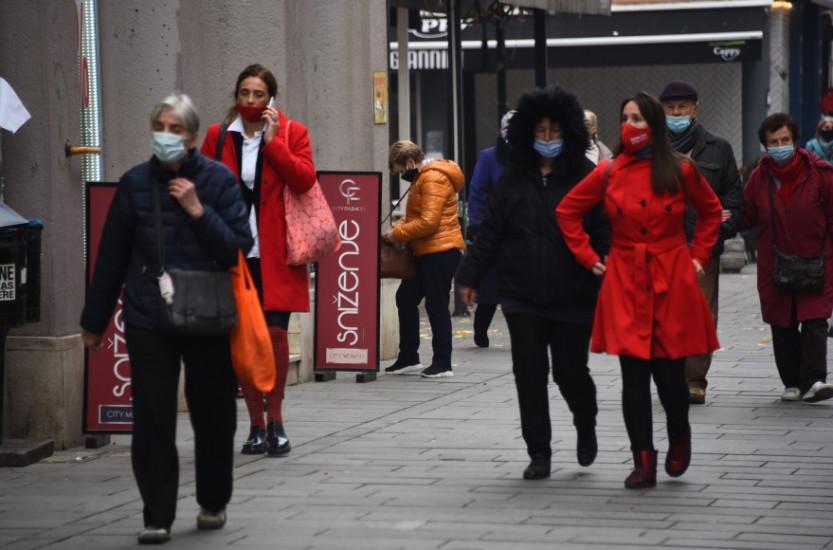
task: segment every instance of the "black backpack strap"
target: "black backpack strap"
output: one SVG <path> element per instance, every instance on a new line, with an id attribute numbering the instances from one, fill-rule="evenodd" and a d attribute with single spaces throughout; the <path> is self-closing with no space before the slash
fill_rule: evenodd
<path id="1" fill-rule="evenodd" d="M 219 134 L 217 140 L 215 154 L 214 159 L 220 162 L 222 154 L 228 126 L 227 124 L 222 124 L 220 128 Z"/>

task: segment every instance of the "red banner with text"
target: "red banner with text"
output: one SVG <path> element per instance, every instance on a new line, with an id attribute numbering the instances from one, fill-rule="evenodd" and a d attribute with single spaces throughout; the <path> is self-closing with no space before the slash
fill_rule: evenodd
<path id="1" fill-rule="evenodd" d="M 100 351 L 89 351 L 85 353 L 85 400 L 83 428 L 85 433 L 107 433 L 128 432 L 132 430 L 132 404 L 130 364 L 125 341 L 122 301 L 120 296 L 113 316 L 103 336 L 104 345 Z M 88 288 L 91 281 L 108 211 L 117 188 L 117 183 L 87 183 L 86 216 L 87 224 L 86 255 L 87 261 L 86 270 Z"/>
<path id="2" fill-rule="evenodd" d="M 314 369 L 319 370 L 378 371 L 380 303 L 379 252 L 379 227 L 381 202 L 382 174 L 377 172 L 319 172 L 319 182 L 334 214 L 342 243 L 340 249 L 334 254 L 320 261 L 317 265 L 315 303 L 315 346 Z"/>

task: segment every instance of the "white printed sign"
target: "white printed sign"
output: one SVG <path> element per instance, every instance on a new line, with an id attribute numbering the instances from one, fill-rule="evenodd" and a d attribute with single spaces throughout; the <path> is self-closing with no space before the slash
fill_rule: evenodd
<path id="1" fill-rule="evenodd" d="M 15 264 L 0 264 L 0 301 L 14 301 L 16 297 L 16 291 L 15 287 L 16 279 L 16 268 Z"/>

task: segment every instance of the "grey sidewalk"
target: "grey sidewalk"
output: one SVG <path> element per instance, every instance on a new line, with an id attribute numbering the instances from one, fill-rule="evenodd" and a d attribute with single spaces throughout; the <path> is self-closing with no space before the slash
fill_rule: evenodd
<path id="1" fill-rule="evenodd" d="M 168 548 L 393 549 L 494 550 L 648 547 L 675 548 L 833 549 L 833 401 L 814 405 L 779 402 L 781 386 L 773 363 L 769 332 L 760 319 L 752 269 L 743 274 L 721 276 L 720 338 L 724 348 L 715 355 L 707 404 L 691 409 L 695 453 L 690 471 L 676 481 L 661 473 L 655 490 L 627 491 L 621 485 L 630 468 L 628 443 L 620 411 L 618 365 L 613 357 L 591 355 L 591 369 L 599 390 L 599 457 L 591 468 L 580 468 L 575 461 L 575 437 L 564 401 L 550 384 L 554 433 L 553 475 L 550 480 L 532 482 L 519 479 L 527 461 L 519 431 L 515 391 L 510 369 L 508 339 L 501 315 L 496 315 L 490 350 L 473 348 L 469 319 L 455 320 L 455 378 L 429 381 L 415 376 L 388 376 L 361 386 L 345 374 L 333 382 L 289 388 L 286 425 L 295 449 L 286 459 L 237 457 L 235 490 L 226 528 L 218 532 L 196 532 L 190 427 L 184 414 L 180 417 L 181 483 L 178 516 Z M 47 461 L 22 469 L 0 469 L 0 546 L 7 548 L 132 548 L 141 523 L 141 505 L 132 476 L 126 437 L 117 444 L 93 454 L 82 449 L 58 453 Z M 664 417 L 655 397 L 655 441 L 664 461 Z M 248 429 L 247 414 L 241 401 L 237 440 L 242 443 Z M 429 358 L 430 341 L 423 341 L 423 359 Z"/>

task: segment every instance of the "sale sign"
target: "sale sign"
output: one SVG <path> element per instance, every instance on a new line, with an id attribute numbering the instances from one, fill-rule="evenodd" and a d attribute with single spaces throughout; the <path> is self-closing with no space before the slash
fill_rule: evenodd
<path id="1" fill-rule="evenodd" d="M 83 424 L 85 433 L 106 433 L 129 432 L 132 428 L 131 373 L 125 338 L 122 299 L 119 298 L 114 314 L 104 333 L 102 350 L 87 351 L 85 355 L 85 400 Z M 87 224 L 86 255 L 87 261 L 86 270 L 88 287 L 91 282 L 108 211 L 117 189 L 117 183 L 88 183 L 86 191 L 86 218 Z"/>
<path id="2" fill-rule="evenodd" d="M 315 313 L 315 343 L 314 366 L 315 370 L 378 371 L 379 327 L 380 314 L 379 245 L 379 216 L 381 204 L 382 174 L 377 172 L 319 172 L 319 182 L 333 212 L 341 240 L 341 246 L 337 252 L 319 261 L 316 274 Z"/>

